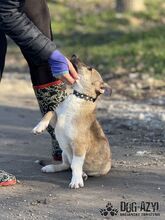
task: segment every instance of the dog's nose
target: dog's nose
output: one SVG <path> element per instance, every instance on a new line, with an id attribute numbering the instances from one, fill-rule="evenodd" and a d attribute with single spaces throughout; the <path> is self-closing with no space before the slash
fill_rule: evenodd
<path id="1" fill-rule="evenodd" d="M 73 54 L 72 57 L 72 59 L 78 59 L 78 56 L 75 54 Z"/>
<path id="2" fill-rule="evenodd" d="M 75 54 L 73 54 L 71 58 L 71 60 L 70 60 L 74 67 L 76 71 L 78 71 L 78 67 L 79 59 L 77 55 Z"/>
<path id="3" fill-rule="evenodd" d="M 71 62 L 74 64 L 77 64 L 79 60 L 78 56 L 75 54 L 73 54 L 71 58 Z"/>

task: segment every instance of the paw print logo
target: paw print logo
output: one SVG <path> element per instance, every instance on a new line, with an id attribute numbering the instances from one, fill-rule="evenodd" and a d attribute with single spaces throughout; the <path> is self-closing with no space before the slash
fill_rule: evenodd
<path id="1" fill-rule="evenodd" d="M 112 216 L 116 216 L 118 213 L 118 209 L 114 208 L 116 209 L 112 209 L 110 212 L 111 217 Z"/>
<path id="2" fill-rule="evenodd" d="M 108 215 L 108 211 L 105 209 L 100 209 L 100 214 L 103 216 L 107 216 Z"/>
<path id="3" fill-rule="evenodd" d="M 118 209 L 117 208 L 113 208 L 113 206 L 109 201 L 106 205 L 106 208 L 104 209 L 100 209 L 100 214 L 105 217 L 109 215 L 114 216 L 116 216 L 118 213 Z"/>
<path id="4" fill-rule="evenodd" d="M 113 206 L 109 201 L 106 206 L 107 211 L 109 211 L 110 212 L 113 208 Z"/>

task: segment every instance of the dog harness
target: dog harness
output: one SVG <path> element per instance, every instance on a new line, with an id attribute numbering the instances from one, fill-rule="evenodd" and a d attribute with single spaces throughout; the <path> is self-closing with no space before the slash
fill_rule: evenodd
<path id="1" fill-rule="evenodd" d="M 74 89 L 73 94 L 77 97 L 83 99 L 87 101 L 90 101 L 95 102 L 97 98 L 98 97 L 94 98 L 85 94 L 79 92 L 75 90 Z"/>

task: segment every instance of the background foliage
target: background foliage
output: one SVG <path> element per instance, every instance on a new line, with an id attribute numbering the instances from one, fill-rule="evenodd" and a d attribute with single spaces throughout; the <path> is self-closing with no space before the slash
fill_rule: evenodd
<path id="1" fill-rule="evenodd" d="M 113 7 L 113 1 L 101 0 L 103 1 L 93 0 L 79 1 L 73 0 L 72 1 L 66 0 L 64 1 L 49 1 L 49 5 L 52 17 L 52 26 L 56 44 L 68 56 L 75 53 L 85 62 L 92 64 L 104 73 L 113 73 L 115 74 L 120 73 L 135 72 L 146 73 L 159 78 L 165 76 L 165 52 L 164 48 L 165 42 L 165 0 L 146 0 L 145 2 L 146 10 L 139 13 L 124 13 L 120 14 L 115 11 Z"/>
<path id="2" fill-rule="evenodd" d="M 107 74 L 112 76 L 129 74 L 130 73 L 147 74 L 151 77 L 159 79 L 164 79 L 165 73 L 165 52 L 164 48 L 165 42 L 165 0 L 145 0 L 145 10 L 141 12 L 133 12 L 117 13 L 114 6 L 115 0 L 84 0 L 86 1 L 78 0 L 54 0 L 48 1 L 52 19 L 52 25 L 55 42 L 62 51 L 65 54 L 69 57 L 73 54 L 78 54 L 82 61 L 94 66 L 103 74 Z M 11 43 L 8 49 L 8 58 L 6 64 L 6 71 L 11 72 L 26 72 L 28 71 L 26 63 L 15 44 Z"/>

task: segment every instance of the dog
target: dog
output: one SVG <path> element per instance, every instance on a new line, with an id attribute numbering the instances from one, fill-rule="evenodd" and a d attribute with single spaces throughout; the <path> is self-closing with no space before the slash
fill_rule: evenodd
<path id="1" fill-rule="evenodd" d="M 76 189 L 84 186 L 83 178 L 87 179 L 87 176 L 98 176 L 105 175 L 111 170 L 111 155 L 110 146 L 101 126 L 96 118 L 96 109 L 97 97 L 108 89 L 110 92 L 111 88 L 105 83 L 98 72 L 93 68 L 89 67 L 84 64 L 74 55 L 71 60 L 72 63 L 78 72 L 79 78 L 73 86 L 73 92 L 67 96 L 65 100 L 57 106 L 56 112 L 48 112 L 33 130 L 33 134 L 40 134 L 47 128 L 49 124 L 55 128 L 55 135 L 63 152 L 62 155 L 62 164 L 51 164 L 43 167 L 41 172 L 59 172 L 71 168 L 72 172 L 72 178 L 69 186 Z"/>

